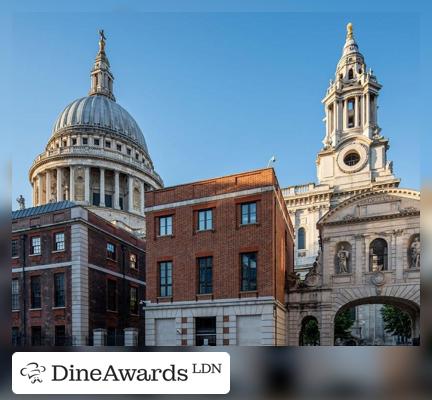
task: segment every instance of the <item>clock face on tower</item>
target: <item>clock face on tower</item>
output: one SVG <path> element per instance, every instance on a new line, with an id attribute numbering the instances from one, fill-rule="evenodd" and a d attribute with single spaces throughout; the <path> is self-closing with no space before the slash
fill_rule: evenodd
<path id="1" fill-rule="evenodd" d="M 364 168 L 368 160 L 368 148 L 364 144 L 356 142 L 352 142 L 340 149 L 337 159 L 337 164 L 340 170 L 346 173 L 354 173 L 359 171 Z"/>

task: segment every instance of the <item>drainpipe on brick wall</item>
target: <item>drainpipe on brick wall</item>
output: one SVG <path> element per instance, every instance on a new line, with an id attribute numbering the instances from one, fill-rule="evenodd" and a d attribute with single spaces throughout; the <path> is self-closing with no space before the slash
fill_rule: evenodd
<path id="1" fill-rule="evenodd" d="M 277 236 L 277 225 L 276 227 L 277 221 L 276 217 L 277 203 L 276 205 L 277 200 L 275 196 L 274 200 L 273 213 L 273 236 L 274 258 L 274 291 L 275 303 L 277 300 L 277 242 L 276 244 Z M 276 305 L 273 305 L 274 322 L 275 336 L 275 343 L 273 344 L 277 345 L 277 312 L 275 309 Z"/>
<path id="2" fill-rule="evenodd" d="M 26 346 L 27 338 L 27 301 L 26 278 L 25 270 L 26 262 L 26 239 L 27 235 L 24 234 L 20 236 L 21 242 L 21 247 L 20 245 L 21 250 L 22 270 L 22 317 L 23 341 L 22 345 Z"/>
<path id="3" fill-rule="evenodd" d="M 121 244 L 121 264 L 122 284 L 122 288 L 121 305 L 120 310 L 121 308 L 120 319 L 120 326 L 121 332 L 124 332 L 125 324 L 125 320 L 127 311 L 126 307 L 128 295 L 127 291 L 125 275 L 125 267 L 126 261 L 125 263 L 126 250 L 125 245 Z"/>

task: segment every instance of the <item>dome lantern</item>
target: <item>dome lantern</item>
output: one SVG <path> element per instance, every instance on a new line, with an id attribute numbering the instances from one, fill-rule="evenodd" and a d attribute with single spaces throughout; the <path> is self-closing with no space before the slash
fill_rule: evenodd
<path id="1" fill-rule="evenodd" d="M 113 82 L 114 78 L 110 70 L 110 64 L 105 52 L 105 42 L 106 38 L 103 30 L 99 30 L 99 50 L 96 57 L 94 65 L 91 72 L 91 88 L 89 92 L 89 96 L 96 95 L 103 95 L 109 98 L 115 102 L 115 98 L 113 92 Z"/>

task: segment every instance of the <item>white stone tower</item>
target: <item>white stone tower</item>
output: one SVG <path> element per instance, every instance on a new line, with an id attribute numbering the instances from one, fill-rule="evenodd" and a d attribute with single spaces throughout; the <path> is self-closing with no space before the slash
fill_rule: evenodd
<path id="1" fill-rule="evenodd" d="M 329 210 L 348 198 L 362 192 L 378 189 L 385 189 L 398 187 L 400 180 L 394 177 L 392 171 L 392 163 L 386 158 L 390 142 L 380 134 L 381 130 L 378 124 L 378 97 L 381 86 L 371 70 L 367 70 L 364 58 L 360 52 L 353 33 L 353 27 L 350 22 L 347 26 L 346 38 L 341 57 L 336 68 L 335 80 L 331 80 L 323 100 L 325 115 L 325 135 L 322 149 L 318 152 L 316 161 L 318 185 L 314 183 L 292 186 L 282 190 L 296 233 L 295 267 L 303 275 L 312 267 L 320 247 L 317 223 Z"/>
<path id="2" fill-rule="evenodd" d="M 354 37 L 352 24 L 348 23 L 346 41 L 343 50 L 342 56 L 337 65 L 334 81 L 330 81 L 329 87 L 323 100 L 325 111 L 326 134 L 323 142 L 325 147 L 318 153 L 317 162 L 317 172 L 319 183 L 328 185 L 338 191 L 364 186 L 372 186 L 377 183 L 398 184 L 392 173 L 392 163 L 387 160 L 388 140 L 379 134 L 381 130 L 378 125 L 378 97 L 381 87 L 372 71 L 367 69 L 363 56 L 360 52 Z"/>

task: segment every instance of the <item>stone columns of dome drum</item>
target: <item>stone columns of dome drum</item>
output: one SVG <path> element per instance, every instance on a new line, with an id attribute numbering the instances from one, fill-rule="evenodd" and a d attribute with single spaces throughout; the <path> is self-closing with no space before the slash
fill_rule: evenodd
<path id="1" fill-rule="evenodd" d="M 104 168 L 100 168 L 100 202 L 99 206 L 102 207 L 106 206 L 105 205 L 105 170 Z"/>
<path id="2" fill-rule="evenodd" d="M 144 200 L 145 202 L 144 194 L 144 190 L 145 186 L 143 181 L 140 181 L 140 211 L 141 215 L 144 215 Z"/>
<path id="3" fill-rule="evenodd" d="M 90 202 L 90 167 L 85 167 L 84 192 L 84 199 L 87 204 L 91 203 Z"/>
<path id="4" fill-rule="evenodd" d="M 37 205 L 41 205 L 42 203 L 43 187 L 42 183 L 43 183 L 42 179 L 42 175 L 40 174 L 37 175 L 38 192 Z"/>
<path id="5" fill-rule="evenodd" d="M 133 177 L 129 175 L 128 176 L 128 211 L 131 212 L 133 211 Z"/>
<path id="6" fill-rule="evenodd" d="M 69 201 L 74 201 L 75 199 L 75 168 L 74 166 L 70 166 L 70 185 L 69 183 L 70 189 Z"/>
<path id="7" fill-rule="evenodd" d="M 58 167 L 56 171 L 57 171 L 57 183 L 56 181 L 57 187 L 56 194 L 58 202 L 63 200 L 63 196 L 62 177 L 62 168 Z"/>
<path id="8" fill-rule="evenodd" d="M 49 170 L 47 170 L 45 176 L 45 183 L 46 201 L 44 202 L 48 203 L 51 202 L 51 171 Z"/>
<path id="9" fill-rule="evenodd" d="M 114 208 L 116 209 L 120 209 L 120 204 L 119 197 L 120 193 L 119 188 L 119 172 L 120 171 L 116 170 L 114 172 L 114 202 L 113 200 Z"/>

